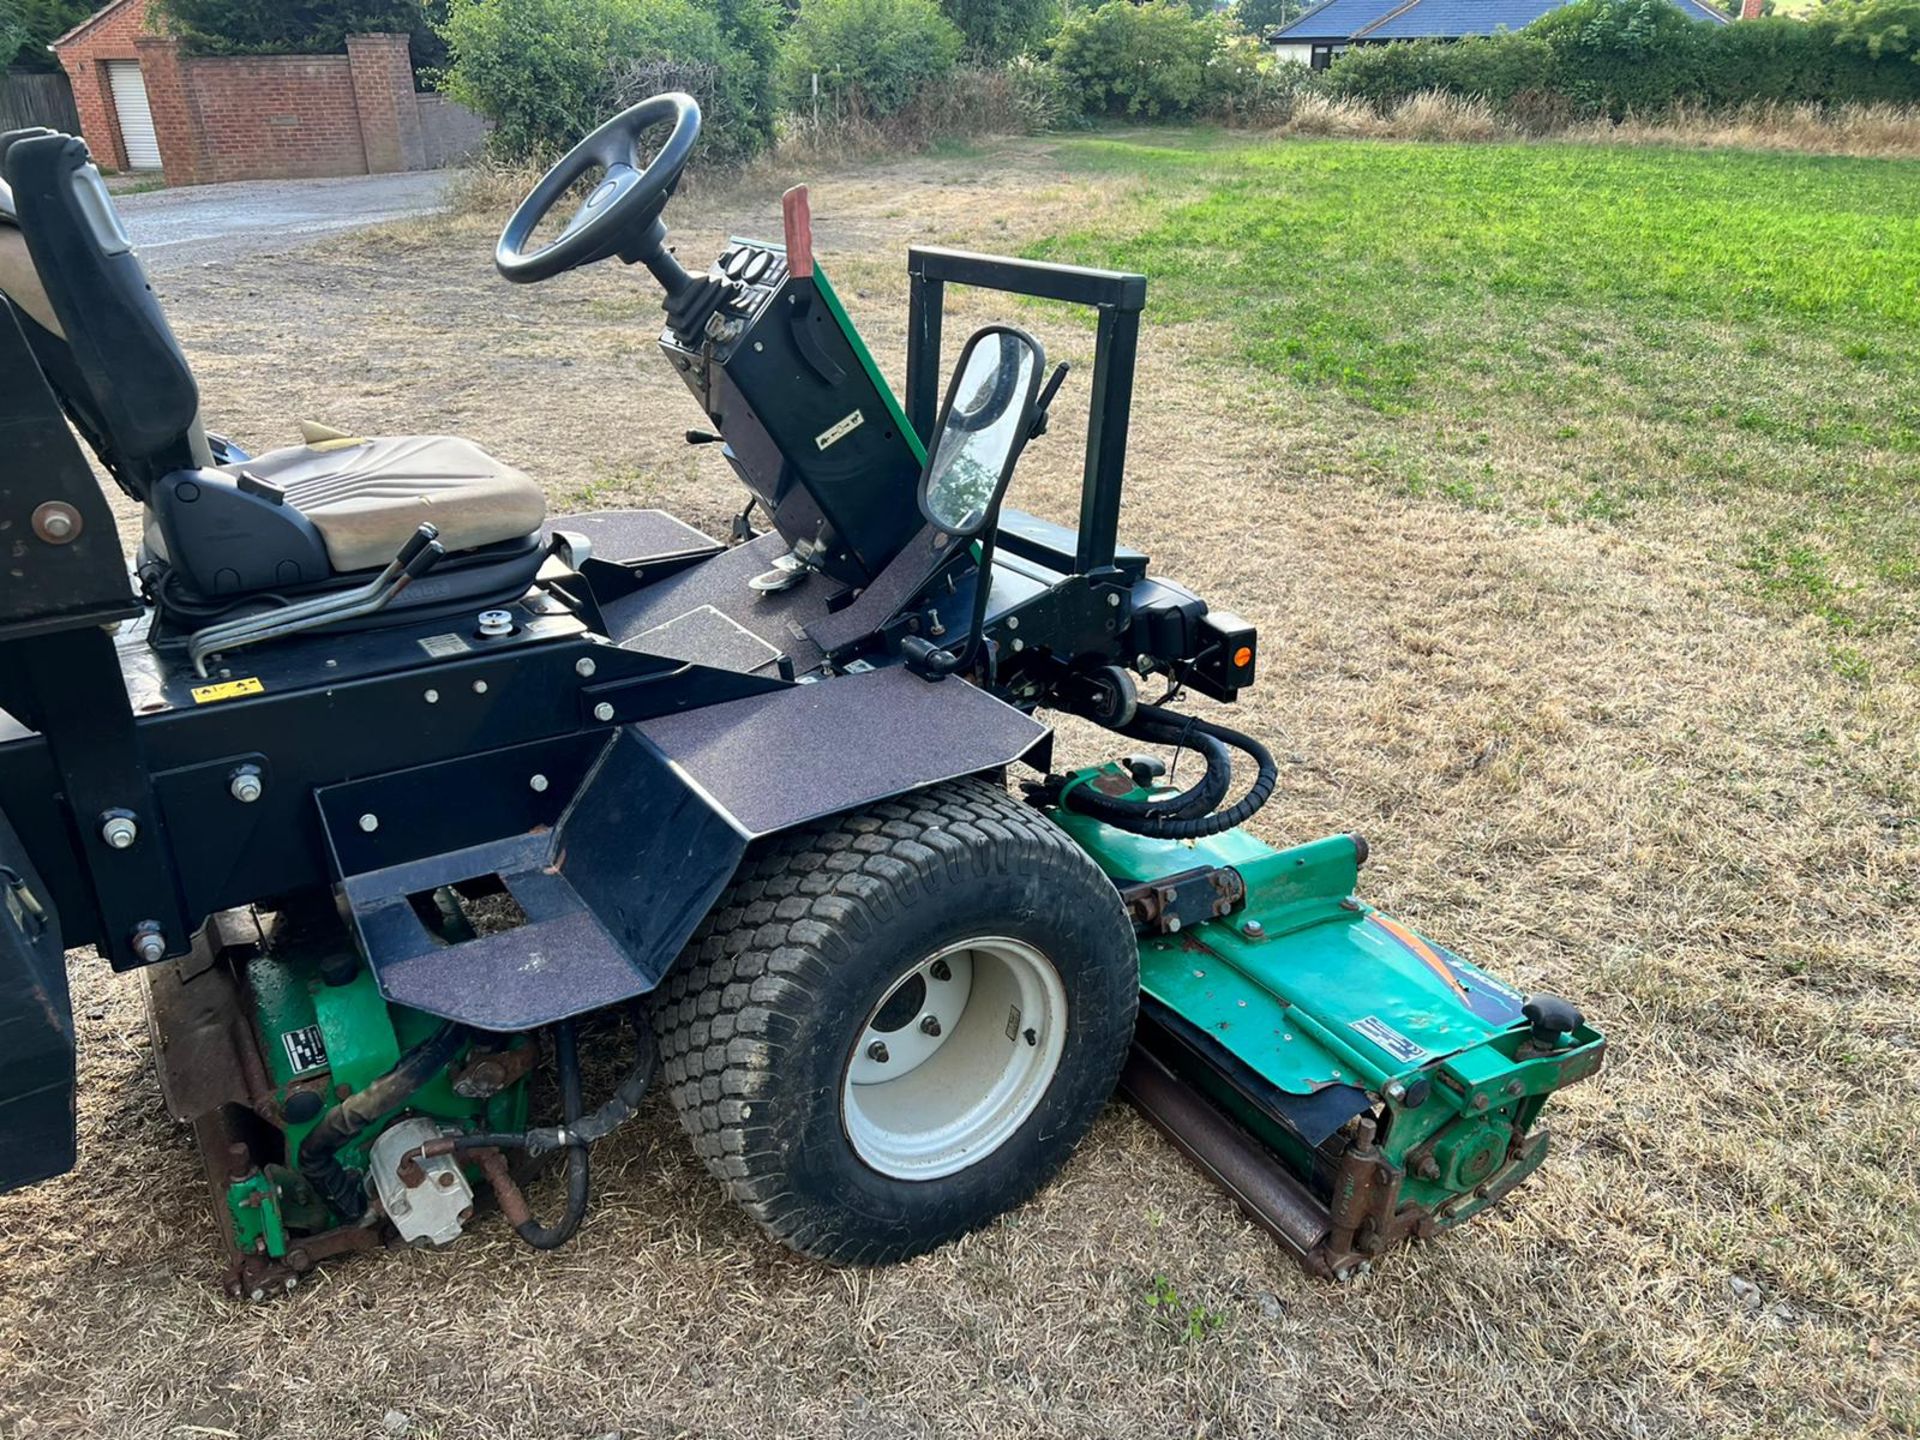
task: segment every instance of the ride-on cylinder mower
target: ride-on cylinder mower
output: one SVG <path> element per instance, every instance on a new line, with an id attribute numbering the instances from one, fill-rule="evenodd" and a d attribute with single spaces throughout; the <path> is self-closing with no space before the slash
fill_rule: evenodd
<path id="1" fill-rule="evenodd" d="M 144 980 L 162 1094 L 200 1144 L 226 1243 L 230 1292 L 261 1298 L 333 1255 L 387 1241 L 451 1243 L 488 1198 L 531 1246 L 563 1245 L 588 1210 L 592 1151 L 662 1078 L 706 1165 L 773 1237 L 832 1262 L 884 1262 L 920 1253 L 1017 1205 L 1060 1167 L 1117 1084 L 1312 1271 L 1331 1276 L 1491 1204 L 1542 1162 L 1546 1098 L 1598 1067 L 1603 1041 L 1564 1000 L 1518 993 L 1354 897 L 1365 844 L 1346 835 L 1275 850 L 1240 829 L 1273 791 L 1276 765 L 1256 737 L 1173 705 L 1185 691 L 1229 703 L 1255 679 L 1257 634 L 1117 543 L 1142 276 L 914 248 L 905 404 L 895 398 L 814 256 L 805 191 L 789 193 L 779 242 L 737 240 L 699 274 L 673 257 L 662 217 L 700 130 L 693 100 L 665 94 L 616 116 L 558 164 L 508 221 L 495 260 L 509 282 L 541 281 L 613 257 L 644 267 L 666 292 L 661 349 L 751 500 L 727 543 L 655 510 L 550 517 L 528 476 L 453 436 L 362 437 L 313 425 L 299 444 L 252 455 L 203 426 L 195 382 L 81 140 L 39 129 L 0 137 L 0 535 L 0 1190 L 55 1176 L 75 1164 L 75 1042 L 62 954 L 84 944 Z M 1075 529 L 1005 507 L 1014 467 L 1068 376 L 1023 329 L 993 324 L 967 338 L 942 389 L 944 295 L 955 284 L 1093 307 L 1098 319 L 1083 491 Z M 1084 716 L 1127 742 L 1123 761 L 1055 774 L 1044 710 Z M 144 515 L 131 568 L 75 433 Z M 543 1157 L 565 1169 L 565 1208 L 542 1220 L 522 1186 Z M 611 1093 L 588 1097 L 580 1052 L 597 1034 L 620 1048 Z M 550 244 L 535 229 L 592 173 L 600 177 Z M 1177 783 L 1154 749 L 1187 757 Z"/>

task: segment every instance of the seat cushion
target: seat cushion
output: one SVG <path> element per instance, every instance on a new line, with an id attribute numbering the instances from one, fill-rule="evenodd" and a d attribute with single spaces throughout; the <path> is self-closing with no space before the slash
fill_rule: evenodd
<path id="1" fill-rule="evenodd" d="M 245 462 L 220 468 L 232 473 L 244 472 L 281 487 L 289 504 L 307 517 L 320 534 L 336 572 L 384 567 L 423 522 L 433 522 L 448 553 L 524 538 L 540 528 L 546 512 L 543 495 L 528 475 L 497 460 L 467 440 L 449 435 L 336 439 L 270 451 Z"/>

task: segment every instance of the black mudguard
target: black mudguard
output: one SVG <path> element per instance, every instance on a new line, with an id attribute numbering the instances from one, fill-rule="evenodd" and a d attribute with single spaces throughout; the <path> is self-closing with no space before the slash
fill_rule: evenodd
<path id="1" fill-rule="evenodd" d="M 0 814 L 0 1193 L 62 1174 L 74 1166 L 76 1150 L 76 1084 L 74 1027 L 59 923 L 47 893 L 9 822 Z"/>

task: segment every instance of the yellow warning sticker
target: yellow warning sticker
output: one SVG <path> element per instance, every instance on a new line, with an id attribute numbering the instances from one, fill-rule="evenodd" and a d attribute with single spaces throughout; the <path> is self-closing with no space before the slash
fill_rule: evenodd
<path id="1" fill-rule="evenodd" d="M 249 677 L 243 679 L 231 680 L 192 688 L 190 692 L 195 704 L 208 704 L 263 693 L 264 688 L 259 678 Z"/>

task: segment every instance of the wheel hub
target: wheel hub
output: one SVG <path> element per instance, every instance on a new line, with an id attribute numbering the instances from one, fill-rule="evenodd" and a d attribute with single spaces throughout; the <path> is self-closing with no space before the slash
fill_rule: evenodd
<path id="1" fill-rule="evenodd" d="M 842 1089 L 842 1124 L 856 1153 L 869 1167 L 896 1179 L 936 1179 L 975 1164 L 1007 1141 L 1040 1103 L 1058 1068 L 1066 1032 L 1066 994 L 1053 963 L 1033 945 L 1004 937 L 983 937 L 946 946 L 901 973 L 869 1014 L 855 1040 Z"/>

